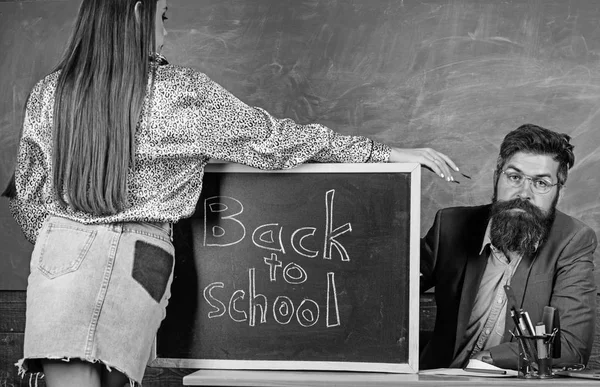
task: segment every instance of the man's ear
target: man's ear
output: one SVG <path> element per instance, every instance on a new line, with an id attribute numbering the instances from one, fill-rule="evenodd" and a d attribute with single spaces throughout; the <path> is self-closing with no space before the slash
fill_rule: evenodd
<path id="1" fill-rule="evenodd" d="M 558 198 L 556 200 L 557 204 L 561 199 L 562 201 L 563 195 L 563 193 L 566 188 L 566 186 L 562 186 L 558 192 L 558 194 L 557 192 Z"/>
<path id="2" fill-rule="evenodd" d="M 141 11 L 142 5 L 141 1 L 137 1 L 134 7 L 134 12 L 136 19 L 137 23 L 141 22 Z"/>

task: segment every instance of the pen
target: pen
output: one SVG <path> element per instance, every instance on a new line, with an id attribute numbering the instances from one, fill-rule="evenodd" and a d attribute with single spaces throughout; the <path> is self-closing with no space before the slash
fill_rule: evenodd
<path id="1" fill-rule="evenodd" d="M 535 331 L 532 323 L 527 312 L 522 309 L 518 309 L 516 298 L 512 289 L 509 285 L 504 285 L 505 293 L 507 294 L 509 306 L 511 313 L 514 312 L 516 319 L 513 318 L 519 330 L 520 335 L 531 336 L 535 335 Z"/>
<path id="2" fill-rule="evenodd" d="M 529 316 L 522 309 L 518 309 L 516 297 L 512 288 L 508 285 L 504 285 L 504 289 L 507 296 L 510 309 L 511 316 L 515 324 L 518 333 L 517 338 L 522 349 L 526 360 L 535 359 L 536 355 L 536 348 L 524 336 L 531 336 L 535 335 L 535 331 L 528 328 L 526 319 Z"/>
<path id="3" fill-rule="evenodd" d="M 521 313 L 522 317 L 523 315 L 524 321 L 528 330 L 532 336 L 536 335 L 535 327 L 534 327 L 532 322 L 527 311 L 525 311 Z"/>
<path id="4" fill-rule="evenodd" d="M 464 177 L 468 179 L 471 179 L 471 177 L 459 171 L 460 174 Z M 460 184 L 460 182 L 456 180 L 453 180 L 454 183 L 459 184 Z"/>
<path id="5" fill-rule="evenodd" d="M 510 313 L 514 323 L 515 327 L 517 331 L 518 335 L 519 338 L 523 336 L 524 336 L 524 334 L 521 329 L 521 325 L 518 317 L 517 316 L 518 312 L 513 308 L 511 308 Z"/>
<path id="6" fill-rule="evenodd" d="M 528 357 L 534 361 L 537 357 L 537 350 L 536 345 L 534 345 L 533 341 L 528 340 L 527 336 L 531 337 L 535 335 L 535 329 L 529 320 L 528 312 L 522 312 L 517 312 L 520 316 L 518 320 L 519 322 L 519 328 L 522 333 L 525 337 L 522 338 L 522 343 L 524 346 L 524 351 L 527 353 Z"/>
<path id="7" fill-rule="evenodd" d="M 487 369 L 467 368 L 465 368 L 462 370 L 469 372 L 473 372 L 491 374 L 502 375 L 506 375 L 506 371 L 505 370 Z"/>
<path id="8" fill-rule="evenodd" d="M 522 311 L 522 309 L 518 309 L 517 304 L 516 298 L 512 289 L 509 285 L 504 285 L 504 289 L 506 294 L 508 298 L 508 302 L 509 308 L 511 312 L 511 316 L 518 330 L 520 336 L 532 335 L 535 333 L 533 331 L 529 331 L 527 325 L 524 314 L 527 313 Z"/>
<path id="9" fill-rule="evenodd" d="M 517 312 L 518 314 L 519 327 L 523 335 L 528 336 L 532 336 L 536 333 L 534 331 L 530 330 L 527 322 L 525 317 L 525 313 L 521 312 Z"/>
<path id="10" fill-rule="evenodd" d="M 521 330 L 519 318 L 516 316 L 518 313 L 513 305 L 510 312 L 515 325 L 518 335 L 515 336 L 518 341 L 520 346 L 523 350 L 523 356 L 526 360 L 530 360 L 531 356 L 532 356 L 531 349 L 527 343 L 524 337 L 525 333 Z"/>

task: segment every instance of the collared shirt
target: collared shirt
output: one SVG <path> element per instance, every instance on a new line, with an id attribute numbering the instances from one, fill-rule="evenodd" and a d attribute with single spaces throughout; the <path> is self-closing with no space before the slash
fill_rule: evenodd
<path id="1" fill-rule="evenodd" d="M 522 256 L 510 252 L 508 257 L 491 244 L 490 233 L 491 222 L 488 223 L 480 253 L 480 255 L 489 244 L 490 247 L 487 264 L 475 299 L 465 335 L 465 345 L 461 347 L 450 367 L 463 367 L 467 361 L 472 355 L 500 344 L 504 335 L 507 299 L 503 286 L 508 284 L 521 260 Z"/>
<path id="2" fill-rule="evenodd" d="M 157 66 L 153 83 L 149 80 L 152 91 L 147 93 L 136 133 L 135 166 L 128 171 L 128 197 L 129 207 L 114 215 L 98 216 L 62 207 L 58 203 L 52 176 L 52 141 L 54 97 L 59 72 L 52 73 L 36 84 L 29 97 L 19 146 L 15 180 L 17 195 L 10 202 L 11 212 L 27 238 L 33 243 L 45 218 L 50 214 L 89 224 L 138 221 L 155 222 L 175 222 L 192 214 L 201 192 L 204 168 L 210 158 L 243 164 L 262 169 L 287 169 L 306 162 L 387 162 L 390 154 L 390 147 L 361 136 L 341 135 L 320 124 L 299 125 L 289 119 L 277 119 L 261 108 L 248 106 L 205 75 L 193 69 L 166 64 Z"/>

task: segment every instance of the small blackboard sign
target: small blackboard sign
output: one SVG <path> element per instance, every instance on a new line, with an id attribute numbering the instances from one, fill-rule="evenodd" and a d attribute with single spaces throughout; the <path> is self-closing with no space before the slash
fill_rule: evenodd
<path id="1" fill-rule="evenodd" d="M 420 166 L 416 164 L 308 164 L 292 170 L 264 171 L 233 164 L 209 164 L 205 172 L 203 190 L 194 215 L 175 226 L 176 270 L 167 315 L 158 333 L 150 365 L 157 366 L 192 368 L 329 370 L 351 370 L 410 373 L 418 371 L 418 249 L 420 226 Z"/>

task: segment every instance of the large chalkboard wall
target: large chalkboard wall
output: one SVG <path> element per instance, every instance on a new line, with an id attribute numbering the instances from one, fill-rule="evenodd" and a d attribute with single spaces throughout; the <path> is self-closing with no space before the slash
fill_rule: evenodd
<path id="1" fill-rule="evenodd" d="M 172 63 L 195 67 L 207 74 L 249 104 L 260 106 L 281 117 L 290 117 L 302 123 L 318 121 L 346 134 L 362 134 L 398 146 L 431 146 L 449 154 L 473 180 L 449 185 L 429 173 L 423 174 L 422 233 L 431 225 L 436 209 L 448 206 L 488 203 L 491 193 L 492 173 L 500 141 L 507 132 L 528 121 L 572 135 L 577 159 L 559 205 L 561 209 L 600 230 L 600 182 L 596 164 L 600 157 L 600 2 L 583 0 L 170 0 L 165 54 Z M 79 3 L 72 1 L 0 1 L 0 131 L 0 184 L 6 184 L 12 168 L 25 97 L 36 80 L 52 69 L 62 51 Z M 0 289 L 23 289 L 26 284 L 29 247 L 9 214 L 5 199 L 0 202 Z"/>

